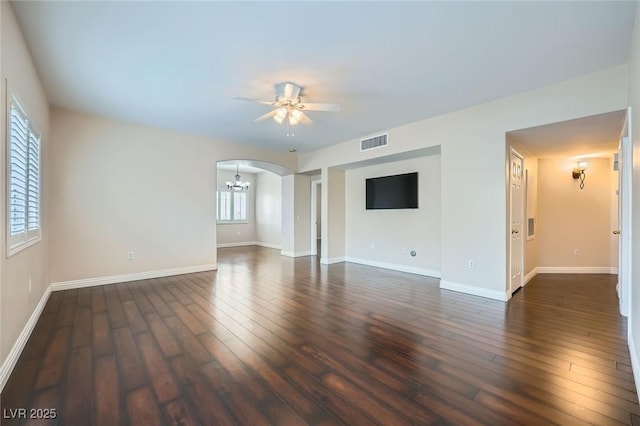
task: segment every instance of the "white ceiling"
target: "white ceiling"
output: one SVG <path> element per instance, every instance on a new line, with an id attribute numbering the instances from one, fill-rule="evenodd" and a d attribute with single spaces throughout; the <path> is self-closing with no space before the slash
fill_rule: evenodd
<path id="1" fill-rule="evenodd" d="M 565 80 L 626 62 L 636 2 L 208 2 L 101 2 L 21 1 L 13 3 L 51 104 L 56 106 L 223 140 L 284 150 L 294 147 L 303 152 L 411 122 Z M 344 111 L 337 113 L 308 112 L 315 125 L 296 127 L 294 137 L 286 137 L 286 128 L 270 120 L 256 123 L 252 120 L 269 110 L 268 106 L 237 101 L 234 96 L 274 99 L 274 85 L 288 80 L 304 87 L 301 98 L 308 102 L 340 102 Z"/>
<path id="2" fill-rule="evenodd" d="M 609 156 L 612 152 L 617 151 L 619 141 L 625 118 L 625 110 L 598 115 L 515 131 L 508 133 L 509 137 L 523 145 L 538 158 L 559 158 L 578 157 L 583 158 Z"/>

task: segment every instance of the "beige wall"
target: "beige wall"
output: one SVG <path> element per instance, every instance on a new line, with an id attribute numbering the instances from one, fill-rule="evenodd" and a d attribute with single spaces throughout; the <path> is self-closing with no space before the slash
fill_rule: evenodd
<path id="1" fill-rule="evenodd" d="M 296 213 L 294 208 L 295 192 L 295 175 L 290 175 L 282 177 L 282 211 L 281 216 L 282 220 L 281 229 L 282 234 L 281 247 L 282 253 L 288 254 L 292 257 L 295 253 L 295 219 Z"/>
<path id="2" fill-rule="evenodd" d="M 524 256 L 524 272 L 525 276 L 533 271 L 538 266 L 538 238 L 537 240 L 538 227 L 538 162 L 536 157 L 527 152 L 524 156 L 524 167 L 526 171 L 526 183 L 525 188 L 526 192 L 525 207 L 526 212 L 524 226 L 525 233 Z M 534 218 L 534 236 L 528 236 L 528 218 Z"/>
<path id="3" fill-rule="evenodd" d="M 247 223 L 229 224 L 217 224 L 217 243 L 218 247 L 226 245 L 230 245 L 238 243 L 251 243 L 256 241 L 256 198 L 257 188 L 255 174 L 251 173 L 241 173 L 241 179 L 250 183 L 250 187 L 247 192 L 248 202 Z M 223 170 L 217 170 L 217 189 L 226 189 L 226 181 L 235 181 L 235 172 Z"/>
<path id="4" fill-rule="evenodd" d="M 41 194 L 42 218 L 42 240 L 36 244 L 11 256 L 6 258 L 5 232 L 6 214 L 4 208 L 0 209 L 0 243 L 2 253 L 0 259 L 0 366 L 5 361 L 9 353 L 46 290 L 49 283 L 48 256 L 47 248 L 50 232 L 49 185 L 50 169 L 49 158 L 50 154 L 49 107 L 27 47 L 9 2 L 3 1 L 0 5 L 0 48 L 2 83 L 0 107 L 1 125 L 1 152 L 6 153 L 6 132 L 5 128 L 6 106 L 5 101 L 6 97 L 5 78 L 8 85 L 9 91 L 18 97 L 36 128 L 41 134 L 41 168 L 42 190 Z M 6 157 L 2 154 L 0 164 L 0 197 L 6 201 Z M 29 279 L 33 288 L 29 292 Z"/>
<path id="5" fill-rule="evenodd" d="M 495 298 L 506 298 L 507 279 L 507 211 L 504 203 L 507 198 L 505 132 L 623 109 L 627 102 L 627 66 L 619 66 L 607 70 L 519 95 L 388 130 L 389 146 L 360 153 L 358 138 L 309 153 L 300 154 L 299 164 L 301 172 L 342 165 L 429 147 L 441 146 L 442 194 L 442 219 L 441 286 Z M 475 259 L 475 269 L 467 268 L 468 259 Z"/>
<path id="6" fill-rule="evenodd" d="M 266 171 L 256 175 L 256 241 L 262 244 L 276 248 L 281 248 L 282 238 L 281 234 L 282 228 L 282 177 L 270 172 Z"/>
<path id="7" fill-rule="evenodd" d="M 310 177 L 306 175 L 296 174 L 282 177 L 282 254 L 288 256 L 302 256 L 309 255 L 311 246 L 310 211 Z"/>
<path id="8" fill-rule="evenodd" d="M 291 169 L 296 169 L 296 155 L 281 153 L 126 123 L 114 120 L 55 109 L 52 113 L 52 129 L 51 186 L 55 203 L 51 204 L 51 240 L 49 248 L 51 259 L 51 282 L 59 282 L 181 268 L 216 267 L 216 230 L 215 209 L 216 165 L 218 161 L 239 159 L 260 160 L 281 164 Z M 129 250 L 135 251 L 135 260 L 129 262 L 126 255 Z"/>
<path id="9" fill-rule="evenodd" d="M 579 183 L 570 176 L 576 164 L 576 159 L 539 159 L 538 164 L 538 208 L 539 214 L 538 231 L 538 267 L 617 267 L 616 263 L 612 262 L 611 244 L 613 238 L 612 234 L 615 224 L 611 223 L 612 204 L 615 199 L 615 192 L 611 186 L 613 172 L 610 158 L 591 158 L 587 169 L 584 189 L 579 189 Z M 575 249 L 579 250 L 579 255 L 574 255 Z"/>
<path id="10" fill-rule="evenodd" d="M 418 158 L 347 170 L 346 175 L 346 255 L 348 260 L 415 272 L 436 277 L 440 275 L 440 212 L 441 208 L 440 197 L 440 154 Z M 418 171 L 419 209 L 389 210 L 365 210 L 365 182 L 367 178 L 400 174 Z M 409 256 L 412 250 L 416 251 L 416 257 Z"/>
<path id="11" fill-rule="evenodd" d="M 322 244 L 321 263 L 332 263 L 344 261 L 345 253 L 345 170 L 338 168 L 326 168 L 322 170 L 322 182 L 321 186 L 322 192 L 322 222 L 325 226 L 322 227 Z"/>
<path id="12" fill-rule="evenodd" d="M 311 192 L 311 185 L 310 183 L 311 177 L 304 175 L 296 175 L 296 185 L 295 206 L 296 218 L 295 245 L 297 254 L 301 252 L 307 254 L 311 254 L 311 206 L 310 202 Z"/>

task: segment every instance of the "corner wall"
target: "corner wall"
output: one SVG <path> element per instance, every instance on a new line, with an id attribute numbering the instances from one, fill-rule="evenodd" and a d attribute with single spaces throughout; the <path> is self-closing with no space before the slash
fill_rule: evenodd
<path id="1" fill-rule="evenodd" d="M 311 254 L 310 249 L 310 238 L 311 234 L 310 225 L 310 195 L 311 191 L 310 184 L 310 177 L 305 175 L 297 174 L 282 177 L 282 227 L 281 254 L 290 257 L 307 256 Z"/>
<path id="2" fill-rule="evenodd" d="M 255 205 L 256 215 L 256 241 L 261 245 L 281 249 L 282 245 L 282 177 L 268 171 L 256 174 L 256 201 Z"/>
<path id="3" fill-rule="evenodd" d="M 324 225 L 321 229 L 322 235 L 321 254 L 321 258 L 320 262 L 324 264 L 331 264 L 345 261 L 345 240 L 346 236 L 345 217 L 346 213 L 345 208 L 346 197 L 345 192 L 345 170 L 340 168 L 323 168 L 321 188 L 322 192 L 321 211 L 321 220 Z"/>
<path id="4" fill-rule="evenodd" d="M 633 189 L 632 200 L 633 208 L 631 221 L 633 225 L 632 234 L 632 256 L 631 260 L 632 268 L 632 277 L 630 301 L 630 309 L 628 321 L 629 327 L 629 346 L 636 385 L 640 382 L 640 258 L 640 7 L 636 7 L 636 11 L 634 29 L 632 34 L 629 59 L 628 102 L 631 107 L 631 134 L 633 146 Z"/>
<path id="5" fill-rule="evenodd" d="M 4 384 L 5 373 L 12 368 L 19 354 L 18 346 L 24 345 L 28 336 L 24 332 L 37 321 L 38 307 L 42 307 L 48 295 L 49 279 L 49 261 L 47 248 L 50 234 L 49 217 L 50 165 L 49 160 L 51 149 L 49 126 L 49 106 L 25 41 L 9 2 L 3 1 L 0 5 L 0 46 L 2 83 L 0 107 L 0 114 L 2 125 L 0 151 L 6 153 L 6 108 L 7 90 L 18 97 L 37 130 L 41 133 L 41 212 L 42 240 L 34 245 L 6 258 L 5 234 L 6 214 L 4 207 L 0 209 L 0 314 L 0 390 Z M 0 196 L 3 200 L 2 205 L 6 205 L 7 191 L 6 172 L 6 157 L 2 154 L 0 164 Z"/>

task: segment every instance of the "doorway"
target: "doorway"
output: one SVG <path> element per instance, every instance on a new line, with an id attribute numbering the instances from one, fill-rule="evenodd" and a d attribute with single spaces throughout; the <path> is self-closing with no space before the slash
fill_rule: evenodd
<path id="1" fill-rule="evenodd" d="M 507 132 L 508 189 L 507 196 L 512 197 L 514 174 L 511 147 L 523 156 L 522 193 L 525 200 L 522 227 L 518 228 L 510 216 L 511 203 L 507 200 L 508 229 L 505 236 L 509 245 L 507 252 L 507 293 L 518 288 L 511 283 L 512 277 L 517 277 L 517 268 L 512 269 L 511 257 L 518 257 L 512 245 L 517 239 L 516 229 L 524 246 L 522 272 L 524 286 L 538 274 L 620 274 L 620 311 L 624 314 L 626 295 L 624 285 L 624 255 L 629 256 L 629 250 L 622 247 L 624 222 L 621 214 L 618 228 L 618 214 L 629 211 L 629 207 L 619 206 L 630 187 L 618 181 L 619 175 L 614 168 L 614 153 L 618 151 L 623 176 L 625 156 L 625 141 L 620 138 L 627 110 L 612 112 Z M 611 232 L 621 230 L 620 238 Z M 617 193 L 620 187 L 620 200 Z"/>
<path id="2" fill-rule="evenodd" d="M 523 157 L 511 147 L 510 158 L 510 212 L 511 236 L 509 270 L 509 293 L 511 294 L 521 287 L 523 283 L 523 265 L 524 261 L 523 256 L 524 250 L 523 239 L 524 205 L 523 190 L 522 190 L 524 163 Z"/>
<path id="3" fill-rule="evenodd" d="M 322 213 L 321 215 L 322 207 L 322 187 L 321 180 L 313 180 L 311 183 L 311 244 L 310 251 L 312 256 L 317 256 L 321 253 L 322 235 Z"/>

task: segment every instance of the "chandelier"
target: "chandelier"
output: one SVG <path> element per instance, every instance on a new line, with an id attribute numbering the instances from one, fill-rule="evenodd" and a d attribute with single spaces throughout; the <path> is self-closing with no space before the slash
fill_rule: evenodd
<path id="1" fill-rule="evenodd" d="M 241 181 L 239 173 L 239 167 L 240 166 L 236 165 L 236 170 L 235 181 L 233 182 L 227 181 L 226 184 L 228 190 L 237 191 L 248 190 L 250 183 Z"/>

